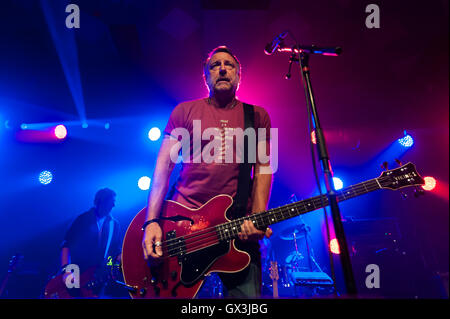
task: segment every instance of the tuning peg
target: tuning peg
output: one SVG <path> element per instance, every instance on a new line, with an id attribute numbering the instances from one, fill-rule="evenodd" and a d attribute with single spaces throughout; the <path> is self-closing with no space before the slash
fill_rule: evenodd
<path id="1" fill-rule="evenodd" d="M 408 195 L 404 192 L 400 190 L 399 192 L 401 195 L 403 199 L 407 199 L 408 197 Z M 395 162 L 400 166 L 402 166 L 402 162 L 398 159 L 396 157 Z M 387 171 L 388 164 L 387 162 L 383 162 L 382 168 L 384 165 L 384 167 Z"/>
<path id="2" fill-rule="evenodd" d="M 419 198 L 417 197 L 421 197 L 420 196 L 425 194 L 425 192 L 421 187 L 417 186 L 415 186 L 414 195 L 414 197 Z M 395 159 L 395 161 L 396 161 L 398 165 L 402 166 L 403 165 L 401 161 L 399 159 Z M 405 198 L 408 196 L 404 196 Z M 403 192 L 402 195 L 404 194 Z"/>
<path id="3" fill-rule="evenodd" d="M 381 168 L 385 170 L 388 170 L 388 162 L 386 161 L 382 163 Z"/>

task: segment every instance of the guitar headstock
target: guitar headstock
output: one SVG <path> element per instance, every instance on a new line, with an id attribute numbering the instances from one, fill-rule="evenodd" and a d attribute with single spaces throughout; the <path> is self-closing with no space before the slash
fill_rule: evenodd
<path id="1" fill-rule="evenodd" d="M 381 188 L 395 190 L 407 187 L 424 185 L 425 183 L 424 179 L 420 176 L 416 169 L 415 165 L 410 162 L 395 169 L 387 170 L 382 173 L 377 179 L 378 182 Z"/>
<path id="2" fill-rule="evenodd" d="M 276 261 L 271 261 L 270 264 L 271 264 L 270 269 L 270 275 L 269 275 L 272 280 L 279 280 L 278 268 L 277 263 Z"/>

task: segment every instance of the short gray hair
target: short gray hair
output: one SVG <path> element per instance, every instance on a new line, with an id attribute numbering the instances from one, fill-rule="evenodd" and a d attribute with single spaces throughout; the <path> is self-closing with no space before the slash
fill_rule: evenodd
<path id="1" fill-rule="evenodd" d="M 236 62 L 238 66 L 238 74 L 240 77 L 241 71 L 241 65 L 238 59 L 237 58 L 228 47 L 224 46 L 218 46 L 209 53 L 205 61 L 204 60 L 203 70 L 205 78 L 206 79 L 207 74 L 208 76 L 209 69 L 208 67 L 210 59 L 211 59 L 213 55 L 220 52 L 224 52 L 229 54 L 229 55 L 233 57 L 233 58 Z"/>

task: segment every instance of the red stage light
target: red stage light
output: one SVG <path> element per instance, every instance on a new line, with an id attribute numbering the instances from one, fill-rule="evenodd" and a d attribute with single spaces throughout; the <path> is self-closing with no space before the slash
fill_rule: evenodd
<path id="1" fill-rule="evenodd" d="M 316 144 L 317 143 L 315 131 L 314 129 L 311 133 L 311 140 L 313 144 Z"/>
<path id="2" fill-rule="evenodd" d="M 65 126 L 63 125 L 59 125 L 55 127 L 54 132 L 55 136 L 59 139 L 63 139 L 65 138 L 67 134 L 67 130 Z"/>
<path id="3" fill-rule="evenodd" d="M 425 185 L 422 185 L 422 188 L 427 191 L 429 191 L 433 190 L 436 186 L 436 180 L 432 177 L 424 177 L 425 183 Z"/>
<path id="4" fill-rule="evenodd" d="M 334 254 L 340 254 L 340 250 L 338 242 L 336 238 L 335 238 L 331 240 L 329 245 L 330 247 L 330 251 Z"/>

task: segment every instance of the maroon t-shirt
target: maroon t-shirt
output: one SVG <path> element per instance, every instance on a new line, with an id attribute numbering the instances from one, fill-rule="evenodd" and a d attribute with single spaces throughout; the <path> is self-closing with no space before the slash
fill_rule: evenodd
<path id="1" fill-rule="evenodd" d="M 220 108 L 208 103 L 208 98 L 180 103 L 172 112 L 164 132 L 181 141 L 183 146 L 181 151 L 183 158 L 180 174 L 175 185 L 175 191 L 171 199 L 191 208 L 198 208 L 213 197 L 220 194 L 227 194 L 234 197 L 236 193 L 239 170 L 239 164 L 242 160 L 242 151 L 237 144 L 243 139 L 237 138 L 239 132 L 243 132 L 244 126 L 244 117 L 243 104 L 240 100 L 231 108 Z M 268 113 L 261 107 L 255 105 L 255 143 L 250 143 L 250 147 L 256 148 L 257 141 L 270 139 L 270 119 Z M 258 127 L 265 130 L 260 130 L 258 135 Z M 269 155 L 269 150 L 265 153 Z"/>

